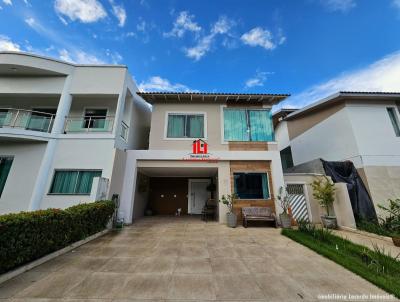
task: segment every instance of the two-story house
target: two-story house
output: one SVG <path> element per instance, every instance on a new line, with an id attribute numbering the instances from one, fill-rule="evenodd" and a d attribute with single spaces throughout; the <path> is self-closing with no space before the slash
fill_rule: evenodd
<path id="1" fill-rule="evenodd" d="M 128 223 L 144 214 L 145 210 L 150 210 L 155 214 L 175 214 L 179 208 L 182 214 L 200 214 L 208 199 L 213 199 L 218 208 L 220 223 L 226 220 L 227 207 L 217 201 L 224 195 L 236 193 L 239 198 L 234 210 L 240 215 L 240 208 L 248 205 L 269 206 L 277 210 L 276 197 L 279 187 L 284 183 L 279 153 L 275 140 L 272 122 L 271 107 L 288 97 L 282 94 L 235 94 L 213 93 L 177 93 L 139 92 L 140 96 L 152 105 L 152 114 L 149 146 L 149 150 L 130 150 L 118 152 L 119 167 L 125 166 L 124 173 L 121 173 L 121 181 L 112 183 L 111 191 L 121 192 L 121 203 L 119 215 Z"/>
<path id="2" fill-rule="evenodd" d="M 339 92 L 299 110 L 288 109 L 280 111 L 274 114 L 275 132 L 282 158 L 284 170 L 291 168 L 290 171 L 303 172 L 310 172 L 313 168 L 313 162 L 320 158 L 330 161 L 352 161 L 370 194 L 375 206 L 385 202 L 388 198 L 400 198 L 400 93 L 362 92 Z M 378 214 L 380 209 L 376 207 Z"/>
<path id="3" fill-rule="evenodd" d="M 0 214 L 5 213 L 50 208 L 64 208 L 77 203 L 91 201 L 95 198 L 108 197 L 108 183 L 112 182 L 116 150 L 147 148 L 151 111 L 150 106 L 136 94 L 138 90 L 129 73 L 126 66 L 114 65 L 79 65 L 30 54 L 10 52 L 0 52 Z"/>

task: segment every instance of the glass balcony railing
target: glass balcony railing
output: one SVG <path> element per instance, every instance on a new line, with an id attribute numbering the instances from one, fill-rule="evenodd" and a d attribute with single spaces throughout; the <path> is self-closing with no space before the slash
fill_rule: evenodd
<path id="1" fill-rule="evenodd" d="M 55 114 L 53 114 L 37 111 L 21 109 L 11 109 L 0 108 L 0 128 L 18 128 L 28 130 L 44 132 L 50 133 L 55 119 Z"/>
<path id="2" fill-rule="evenodd" d="M 65 125 L 65 133 L 74 133 L 95 132 L 112 132 L 113 128 L 114 120 L 114 116 L 92 116 L 88 117 L 67 117 Z"/>

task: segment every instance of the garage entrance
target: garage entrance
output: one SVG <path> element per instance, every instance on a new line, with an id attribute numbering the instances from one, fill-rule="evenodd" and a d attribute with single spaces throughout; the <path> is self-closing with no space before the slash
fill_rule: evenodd
<path id="1" fill-rule="evenodd" d="M 217 178 L 218 168 L 164 168 L 142 167 L 138 169 L 138 186 L 140 186 L 140 179 L 147 179 L 148 185 L 148 193 L 145 199 L 145 205 L 143 208 L 144 214 L 161 215 L 175 215 L 179 210 L 181 215 L 198 215 L 202 214 L 204 207 L 212 204 L 217 206 Z"/>

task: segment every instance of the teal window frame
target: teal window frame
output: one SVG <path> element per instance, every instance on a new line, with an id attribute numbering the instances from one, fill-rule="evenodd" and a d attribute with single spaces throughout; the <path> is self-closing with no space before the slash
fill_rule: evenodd
<path id="1" fill-rule="evenodd" d="M 249 200 L 270 200 L 271 196 L 269 182 L 269 172 L 233 172 L 234 189 L 234 193 L 238 196 L 238 199 Z M 257 181 L 256 177 L 260 177 L 259 181 L 260 183 L 261 189 L 260 193 L 258 197 L 254 197 L 256 192 L 242 192 L 244 191 L 239 192 L 239 181 L 243 182 L 241 183 L 242 187 L 246 187 L 251 190 L 253 185 L 258 185 L 254 181 Z"/>
<path id="2" fill-rule="evenodd" d="M 188 112 L 183 113 L 177 112 L 168 112 L 167 117 L 165 135 L 165 139 L 195 139 L 197 138 L 206 139 L 206 118 L 205 113 Z M 174 128 L 173 130 L 171 125 L 172 121 L 171 117 L 183 117 L 182 134 L 173 134 Z M 193 129 L 191 128 L 192 124 L 191 125 L 192 121 L 188 120 L 193 117 L 201 117 L 202 126 L 199 131 L 200 131 L 199 135 L 192 135 L 191 132 Z"/>
<path id="3" fill-rule="evenodd" d="M 270 109 L 231 108 L 223 107 L 223 138 L 224 142 L 232 142 L 236 141 L 241 142 L 266 142 L 275 140 L 273 127 L 272 122 L 272 117 Z M 257 120 L 256 115 L 261 112 L 267 112 L 269 125 L 258 125 L 258 127 L 264 127 L 266 131 L 269 127 L 269 133 L 258 132 L 256 124 Z M 226 119 L 228 111 L 237 115 L 232 117 L 235 120 L 231 122 Z M 229 129 L 234 127 L 237 134 L 229 134 Z M 237 137 L 233 139 L 232 135 L 236 135 Z M 241 124 L 240 121 L 244 122 L 246 124 Z"/>
<path id="4" fill-rule="evenodd" d="M 48 195 L 90 195 L 94 177 L 102 177 L 102 170 L 55 170 L 52 181 L 49 191 Z M 88 173 L 92 173 L 94 175 L 88 175 Z M 69 174 L 69 179 L 67 178 Z"/>
<path id="5" fill-rule="evenodd" d="M 3 192 L 9 175 L 14 159 L 14 157 L 10 156 L 0 156 L 0 199 L 1 197 Z"/>

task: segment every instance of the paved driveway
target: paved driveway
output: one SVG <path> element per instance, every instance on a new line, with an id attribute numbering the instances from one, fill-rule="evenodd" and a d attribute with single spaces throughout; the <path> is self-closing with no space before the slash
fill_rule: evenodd
<path id="1" fill-rule="evenodd" d="M 278 229 L 257 227 L 245 229 L 241 227 L 234 229 L 215 223 L 203 223 L 196 218 L 178 217 L 180 218 L 145 218 L 119 232 L 106 235 L 79 248 L 74 251 L 46 263 L 0 286 L 0 298 L 16 301 L 81 301 L 85 299 L 102 299 L 106 301 L 195 300 L 247 301 L 251 300 L 272 301 L 317 300 L 317 294 L 385 294 L 380 289 L 332 262 L 318 255 L 304 247 L 280 235 Z"/>

